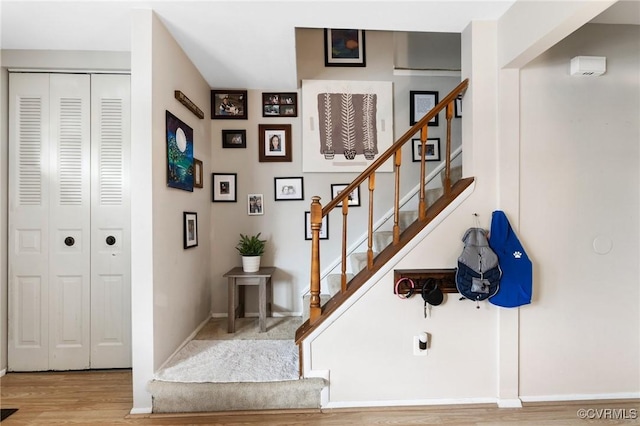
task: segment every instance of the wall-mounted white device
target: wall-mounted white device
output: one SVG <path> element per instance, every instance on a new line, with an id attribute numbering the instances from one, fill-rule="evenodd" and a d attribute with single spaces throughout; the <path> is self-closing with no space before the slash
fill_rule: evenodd
<path id="1" fill-rule="evenodd" d="M 571 59 L 570 70 L 571 75 L 576 76 L 599 76 L 605 73 L 606 69 L 606 57 L 592 56 L 577 56 Z"/>
<path id="2" fill-rule="evenodd" d="M 413 354 L 417 356 L 424 356 L 428 353 L 427 349 L 429 348 L 430 342 L 430 338 L 429 333 L 421 332 L 418 336 L 414 336 L 413 348 Z"/>

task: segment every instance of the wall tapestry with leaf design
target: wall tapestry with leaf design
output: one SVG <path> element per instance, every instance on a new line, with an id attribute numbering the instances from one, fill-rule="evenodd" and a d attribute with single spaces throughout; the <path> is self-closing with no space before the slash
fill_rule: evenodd
<path id="1" fill-rule="evenodd" d="M 303 111 L 303 172 L 360 172 L 375 160 L 377 156 L 391 145 L 393 132 L 392 111 L 392 82 L 358 81 L 304 80 L 302 85 Z M 391 162 L 387 162 L 381 171 L 392 172 Z"/>

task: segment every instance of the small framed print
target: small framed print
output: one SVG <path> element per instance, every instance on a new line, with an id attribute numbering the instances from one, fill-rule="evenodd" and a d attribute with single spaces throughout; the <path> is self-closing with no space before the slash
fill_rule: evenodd
<path id="1" fill-rule="evenodd" d="M 198 245 L 197 213 L 193 212 L 183 212 L 183 248 L 185 249 L 195 247 Z"/>
<path id="2" fill-rule="evenodd" d="M 211 90 L 211 119 L 247 119 L 247 90 Z"/>
<path id="3" fill-rule="evenodd" d="M 329 232 L 328 215 L 322 218 L 321 226 L 319 234 L 319 240 L 327 240 L 329 237 Z M 310 211 L 305 211 L 305 240 L 312 240 L 311 224 L 310 219 L 311 214 Z"/>
<path id="4" fill-rule="evenodd" d="M 440 161 L 440 138 L 428 138 L 425 145 L 425 161 Z M 412 139 L 412 157 L 413 162 L 421 162 L 421 156 L 422 146 L 421 139 L 417 138 L 418 139 Z"/>
<path id="5" fill-rule="evenodd" d="M 212 202 L 237 202 L 237 173 L 212 173 Z"/>
<path id="6" fill-rule="evenodd" d="M 461 118 L 462 116 L 462 98 L 459 96 L 458 96 L 455 101 L 455 108 L 454 106 L 455 113 L 455 117 L 457 118 Z"/>
<path id="7" fill-rule="evenodd" d="M 353 206 L 360 206 L 360 188 L 359 185 L 356 189 L 351 192 L 348 196 L 348 206 L 352 207 Z M 349 184 L 331 184 L 331 189 L 332 199 L 336 198 Z M 342 207 L 342 202 L 340 202 L 336 207 Z"/>
<path id="8" fill-rule="evenodd" d="M 297 93 L 277 93 L 271 92 L 271 93 L 262 93 L 263 117 L 298 117 L 298 112 Z"/>
<path id="9" fill-rule="evenodd" d="M 276 177 L 274 180 L 274 189 L 275 201 L 296 200 L 304 200 L 303 185 L 303 177 Z"/>
<path id="10" fill-rule="evenodd" d="M 291 124 L 281 124 L 273 125 L 259 124 L 259 162 L 292 162 L 292 157 Z"/>
<path id="11" fill-rule="evenodd" d="M 324 46 L 325 66 L 342 67 L 366 67 L 365 30 L 349 29 L 324 29 Z"/>
<path id="12" fill-rule="evenodd" d="M 246 148 L 246 130 L 222 130 L 222 148 Z"/>
<path id="13" fill-rule="evenodd" d="M 428 113 L 432 109 L 438 104 L 438 92 L 434 91 L 410 91 L 410 125 L 414 125 Z M 428 126 L 438 126 L 438 114 L 428 122 Z"/>
<path id="14" fill-rule="evenodd" d="M 248 207 L 248 215 L 264 215 L 263 195 L 261 194 L 247 194 Z"/>
<path id="15" fill-rule="evenodd" d="M 203 188 L 203 163 L 202 161 L 195 158 L 194 159 L 194 188 Z"/>

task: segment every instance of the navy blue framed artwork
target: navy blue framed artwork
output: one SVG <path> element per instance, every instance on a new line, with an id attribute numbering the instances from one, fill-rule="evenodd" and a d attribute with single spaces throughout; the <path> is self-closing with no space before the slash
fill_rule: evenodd
<path id="1" fill-rule="evenodd" d="M 365 44 L 365 31 L 356 29 L 334 29 L 324 28 L 324 42 L 325 66 L 344 67 L 366 67 Z"/>
<path id="2" fill-rule="evenodd" d="M 166 113 L 166 131 L 167 153 L 167 186 L 192 192 L 194 185 L 194 167 L 193 144 L 193 129 L 187 125 L 167 110 Z"/>

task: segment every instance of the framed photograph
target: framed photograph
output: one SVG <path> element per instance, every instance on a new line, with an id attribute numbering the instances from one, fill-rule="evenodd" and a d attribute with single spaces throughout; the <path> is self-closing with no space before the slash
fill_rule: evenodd
<path id="1" fill-rule="evenodd" d="M 263 117 L 298 117 L 298 110 L 297 93 L 284 93 L 270 92 L 262 94 Z"/>
<path id="2" fill-rule="evenodd" d="M 425 145 L 425 161 L 441 161 L 440 152 L 440 138 L 428 138 Z M 412 139 L 412 157 L 413 162 L 421 162 L 422 146 L 421 141 L 418 137 L 417 139 Z"/>
<path id="3" fill-rule="evenodd" d="M 348 206 L 352 207 L 353 206 L 360 206 L 360 188 L 359 186 L 348 195 Z M 349 184 L 331 184 L 331 189 L 332 199 L 336 198 Z M 337 206 L 342 208 L 342 201 Z"/>
<path id="4" fill-rule="evenodd" d="M 249 215 L 264 215 L 263 195 L 261 194 L 247 194 L 247 206 Z"/>
<path id="5" fill-rule="evenodd" d="M 294 200 L 304 200 L 303 185 L 303 177 L 276 177 L 274 180 L 274 189 L 275 201 Z"/>
<path id="6" fill-rule="evenodd" d="M 183 212 L 183 248 L 185 249 L 195 247 L 198 245 L 197 213 L 193 212 Z"/>
<path id="7" fill-rule="evenodd" d="M 365 30 L 349 29 L 324 29 L 324 44 L 325 66 L 352 67 L 366 67 Z"/>
<path id="8" fill-rule="evenodd" d="M 322 220 L 321 227 L 319 235 L 319 240 L 325 240 L 329 238 L 329 233 L 328 216 L 324 216 Z M 310 211 L 305 211 L 305 240 L 311 240 L 312 236 L 310 218 Z"/>
<path id="9" fill-rule="evenodd" d="M 291 124 L 285 124 L 269 125 L 259 124 L 259 162 L 292 162 L 292 157 Z"/>
<path id="10" fill-rule="evenodd" d="M 211 90 L 211 119 L 247 119 L 247 90 Z"/>
<path id="11" fill-rule="evenodd" d="M 237 202 L 237 173 L 212 173 L 212 202 Z"/>
<path id="12" fill-rule="evenodd" d="M 195 158 L 194 159 L 194 187 L 197 188 L 203 188 L 203 163 L 202 161 Z"/>
<path id="13" fill-rule="evenodd" d="M 246 130 L 222 130 L 222 148 L 246 148 Z"/>
<path id="14" fill-rule="evenodd" d="M 183 122 L 167 110 L 166 115 L 167 164 L 167 186 L 192 192 L 194 185 L 194 175 L 193 170 L 194 166 L 193 149 L 193 130 Z"/>
<path id="15" fill-rule="evenodd" d="M 438 92 L 434 91 L 410 91 L 410 125 L 414 125 L 416 123 L 438 104 Z M 437 115 L 428 122 L 428 126 L 438 126 L 438 115 Z"/>
<path id="16" fill-rule="evenodd" d="M 457 97 L 455 101 L 454 107 L 455 113 L 455 117 L 457 118 L 461 118 L 462 116 L 462 99 L 461 97 Z"/>

